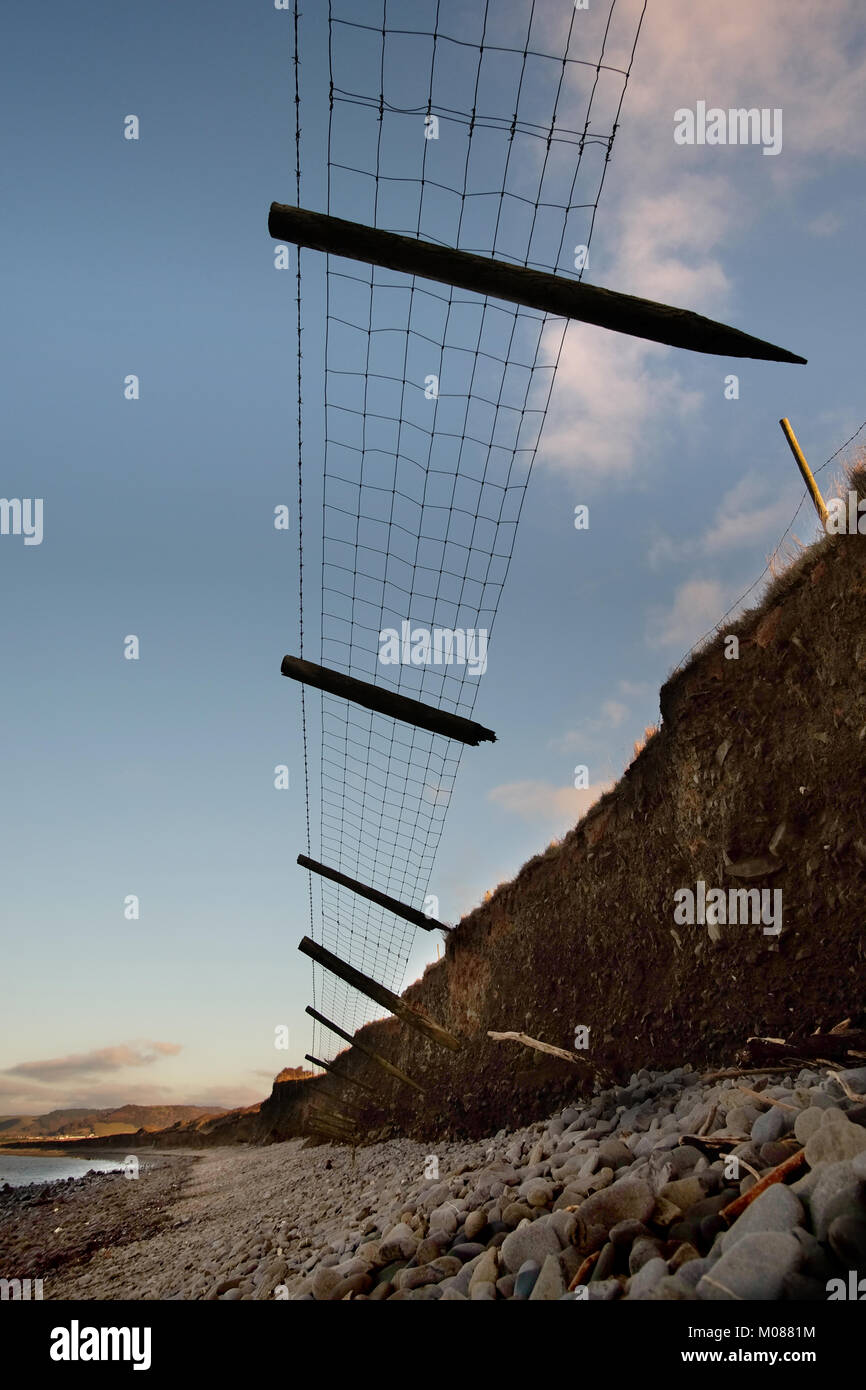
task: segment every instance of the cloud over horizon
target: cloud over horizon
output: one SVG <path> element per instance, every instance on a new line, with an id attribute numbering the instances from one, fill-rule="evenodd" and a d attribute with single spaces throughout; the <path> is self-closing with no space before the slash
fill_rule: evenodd
<path id="1" fill-rule="evenodd" d="M 183 1044 L 150 1040 L 144 1040 L 121 1044 L 51 1059 L 21 1062 L 5 1069 L 3 1075 L 21 1077 L 39 1082 L 68 1081 L 121 1070 L 126 1067 L 138 1067 L 151 1065 L 162 1057 L 178 1055 L 183 1049 Z"/>

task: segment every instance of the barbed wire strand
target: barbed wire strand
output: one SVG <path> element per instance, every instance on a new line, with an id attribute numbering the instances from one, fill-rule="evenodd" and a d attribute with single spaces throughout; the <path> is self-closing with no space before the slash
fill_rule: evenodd
<path id="1" fill-rule="evenodd" d="M 772 551 L 763 570 L 748 588 L 741 594 L 716 623 L 705 632 L 684 654 L 671 674 L 681 670 L 686 662 L 700 649 L 708 637 L 719 631 L 722 625 L 730 615 L 738 610 L 743 602 L 761 582 L 770 570 L 786 539 L 793 527 L 805 502 L 811 498 L 809 492 L 805 489 L 790 522 Z M 815 476 L 828 466 L 856 439 L 866 426 L 865 420 L 849 439 L 843 444 L 823 463 L 813 471 Z"/>

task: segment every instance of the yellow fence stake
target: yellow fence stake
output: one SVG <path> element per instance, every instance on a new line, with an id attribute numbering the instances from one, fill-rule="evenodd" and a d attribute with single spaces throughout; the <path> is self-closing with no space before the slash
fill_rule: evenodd
<path id="1" fill-rule="evenodd" d="M 822 524 L 825 529 L 828 516 L 828 512 L 814 477 L 802 451 L 788 419 L 783 417 L 779 423 L 785 435 L 799 468 Z"/>

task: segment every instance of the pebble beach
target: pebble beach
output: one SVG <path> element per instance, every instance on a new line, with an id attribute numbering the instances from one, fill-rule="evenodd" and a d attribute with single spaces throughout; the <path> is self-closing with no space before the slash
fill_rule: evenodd
<path id="1" fill-rule="evenodd" d="M 0 1233 L 5 1277 L 42 1277 L 45 1299 L 548 1301 L 555 1300 L 825 1300 L 849 1297 L 866 1265 L 866 1067 L 839 1072 L 818 1065 L 798 1072 L 703 1076 L 685 1067 L 662 1073 L 645 1070 L 532 1126 L 474 1141 L 424 1144 L 403 1138 L 356 1148 L 298 1140 L 262 1148 L 240 1146 L 146 1157 L 136 1180 L 117 1173 L 0 1191 Z"/>

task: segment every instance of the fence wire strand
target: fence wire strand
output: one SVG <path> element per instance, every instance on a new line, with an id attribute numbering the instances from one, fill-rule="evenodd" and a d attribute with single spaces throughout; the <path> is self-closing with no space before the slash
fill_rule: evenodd
<path id="1" fill-rule="evenodd" d="M 471 719 L 480 682 L 468 665 L 382 664 L 379 633 L 420 628 L 492 633 L 568 321 L 332 255 L 326 256 L 322 584 L 319 663 Z M 589 247 L 646 5 L 625 45 L 626 66 L 605 62 L 617 0 L 611 0 L 597 57 L 580 52 L 579 12 L 572 10 L 556 53 L 535 0 L 513 5 L 507 21 L 514 42 L 505 42 L 502 11 L 489 0 L 468 8 L 459 0 L 328 0 L 327 213 L 577 279 L 584 273 L 569 247 Z M 319 860 L 416 908 L 424 908 L 462 751 L 461 744 L 323 694 L 320 698 Z M 318 876 L 311 890 L 311 936 L 345 961 L 399 993 L 417 927 Z M 330 972 L 313 965 L 315 1007 L 350 1033 L 381 1010 Z M 327 1058 L 333 1049 L 314 1024 L 313 1054 Z M 300 101 L 296 99 L 297 191 L 300 206 Z"/>

